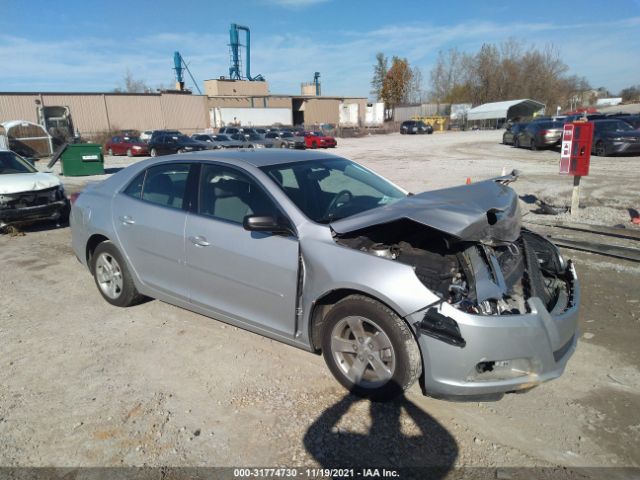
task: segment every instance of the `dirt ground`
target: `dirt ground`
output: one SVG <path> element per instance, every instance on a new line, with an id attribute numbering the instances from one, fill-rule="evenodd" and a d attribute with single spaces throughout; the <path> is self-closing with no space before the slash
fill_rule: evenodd
<path id="1" fill-rule="evenodd" d="M 0 235 L 0 466 L 333 466 L 354 463 L 383 466 L 502 467 L 523 466 L 566 467 L 578 477 L 600 478 L 577 467 L 640 467 L 640 264 L 565 250 L 567 256 L 575 259 L 582 284 L 581 339 L 563 377 L 522 395 L 509 395 L 495 403 L 454 403 L 423 397 L 416 386 L 401 400 L 388 404 L 374 404 L 348 396 L 326 369 L 322 358 L 155 300 L 129 309 L 114 308 L 101 299 L 89 273 L 77 262 L 70 247 L 70 229 L 44 226 L 27 230 L 23 236 Z M 561 206 L 570 200 L 571 179 L 557 175 L 559 153 L 551 151 L 532 152 L 499 145 L 501 132 L 458 132 L 416 137 L 394 135 L 341 140 L 335 153 L 357 160 L 414 192 L 464 183 L 468 176 L 473 182 L 516 167 L 524 173 L 515 186 L 527 210 L 533 197 Z M 606 158 L 593 158 L 590 177 L 585 178 L 580 221 L 630 227 L 628 208 L 640 209 L 640 157 Z M 77 190 L 94 178 L 64 178 L 68 191 Z M 107 158 L 107 167 L 114 170 L 133 161 L 125 157 Z M 616 469 L 606 475 L 623 477 Z"/>

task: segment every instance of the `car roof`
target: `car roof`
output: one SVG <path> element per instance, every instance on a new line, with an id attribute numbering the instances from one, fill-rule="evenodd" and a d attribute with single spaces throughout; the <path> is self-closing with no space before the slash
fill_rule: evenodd
<path id="1" fill-rule="evenodd" d="M 178 156 L 180 160 L 186 160 L 189 158 L 200 160 L 224 161 L 230 163 L 245 163 L 256 167 L 260 167 L 322 159 L 333 158 L 341 158 L 334 155 L 316 151 L 294 151 L 283 149 L 252 150 L 244 151 L 236 151 L 232 152 L 224 151 L 211 151 L 195 152 L 190 154 Z M 161 158 L 166 159 L 166 157 Z"/>

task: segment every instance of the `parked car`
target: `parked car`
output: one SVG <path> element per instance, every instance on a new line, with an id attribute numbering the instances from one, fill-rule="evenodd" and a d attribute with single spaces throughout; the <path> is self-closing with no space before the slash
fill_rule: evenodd
<path id="1" fill-rule="evenodd" d="M 514 145 L 516 148 L 521 147 L 527 147 L 534 150 L 556 146 L 560 144 L 562 136 L 564 124 L 561 122 L 533 122 L 526 125 L 514 138 Z"/>
<path id="2" fill-rule="evenodd" d="M 400 134 L 433 134 L 433 127 L 430 125 L 423 122 L 423 121 L 410 120 L 402 122 L 400 129 Z"/>
<path id="3" fill-rule="evenodd" d="M 317 131 L 306 131 L 304 134 L 305 147 L 314 149 L 317 148 L 334 148 L 337 146 L 337 142 L 334 137 L 325 135 L 321 132 Z"/>
<path id="4" fill-rule="evenodd" d="M 175 135 L 173 136 L 183 135 L 180 131 L 176 130 L 168 130 L 164 129 L 166 130 L 153 130 L 149 139 L 147 143 L 149 143 L 155 139 L 156 137 L 167 134 L 168 135 Z"/>
<path id="5" fill-rule="evenodd" d="M 229 135 L 232 139 L 239 140 L 244 137 L 244 141 L 247 148 L 273 148 L 274 144 L 273 140 L 264 138 L 258 134 L 253 132 L 248 132 L 244 132 L 240 134 Z"/>
<path id="6" fill-rule="evenodd" d="M 592 145 L 592 154 L 599 156 L 604 156 L 618 154 L 640 153 L 640 129 L 635 129 L 628 123 L 620 119 L 600 119 L 593 121 L 594 125 L 594 135 Z"/>
<path id="7" fill-rule="evenodd" d="M 230 135 L 235 134 L 242 133 L 242 128 L 238 127 L 223 127 L 221 128 L 220 128 L 218 133 L 221 134 Z"/>
<path id="8" fill-rule="evenodd" d="M 506 145 L 513 145 L 515 138 L 527 125 L 527 123 L 514 123 L 506 125 L 505 131 L 503 135 L 502 143 Z"/>
<path id="9" fill-rule="evenodd" d="M 54 175 L 37 171 L 30 163 L 14 152 L 4 149 L 0 154 L 0 228 L 10 224 L 50 220 L 61 222 L 66 222 L 69 214 L 69 202 L 65 195 L 63 186 L 58 177 Z"/>
<path id="10" fill-rule="evenodd" d="M 294 136 L 294 134 L 290 132 L 279 132 L 274 131 L 265 133 L 265 138 L 273 141 L 273 145 L 275 148 L 306 149 L 305 140 L 303 136 Z"/>
<path id="11" fill-rule="evenodd" d="M 135 137 L 122 136 L 118 135 L 110 138 L 105 145 L 105 150 L 108 155 L 126 155 L 130 157 L 143 155 L 145 156 L 149 154 L 148 145 L 139 138 Z"/>
<path id="12" fill-rule="evenodd" d="M 598 113 L 592 113 L 590 114 L 577 114 L 569 115 L 564 118 L 563 123 L 573 122 L 577 120 L 586 120 L 590 121 L 600 119 L 605 119 L 607 115 Z"/>
<path id="13" fill-rule="evenodd" d="M 244 138 L 238 140 L 232 139 L 229 135 L 221 134 L 217 134 L 215 135 L 209 135 L 210 139 L 211 139 L 212 143 L 220 148 L 244 148 L 246 143 Z"/>
<path id="14" fill-rule="evenodd" d="M 134 163 L 96 186 L 86 188 L 71 207 L 72 243 L 76 255 L 93 275 L 100 294 L 110 304 L 121 307 L 132 306 L 146 297 L 156 298 L 315 353 L 322 353 L 331 372 L 351 393 L 385 400 L 401 394 L 420 378 L 424 394 L 447 398 L 497 398 L 505 392 L 524 391 L 561 375 L 576 346 L 580 294 L 574 267 L 548 239 L 521 228 L 518 195 L 508 186 L 515 174 L 447 189 L 413 195 L 355 162 L 325 153 L 266 149 L 259 151 L 212 151 Z"/>
<path id="15" fill-rule="evenodd" d="M 613 115 L 607 115 L 607 119 L 613 118 L 614 119 L 618 119 L 623 121 L 631 125 L 633 128 L 638 129 L 640 128 L 640 115 L 623 115 L 615 114 Z"/>
<path id="16" fill-rule="evenodd" d="M 148 146 L 149 152 L 152 157 L 163 155 L 205 150 L 216 148 L 212 145 L 209 145 L 205 142 L 200 142 L 182 134 L 165 133 L 156 135 L 149 141 Z"/>

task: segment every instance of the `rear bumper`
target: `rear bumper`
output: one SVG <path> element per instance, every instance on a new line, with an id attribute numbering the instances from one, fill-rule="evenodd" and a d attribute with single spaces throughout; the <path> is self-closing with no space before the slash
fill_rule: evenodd
<path id="1" fill-rule="evenodd" d="M 439 313 L 455 321 L 465 342 L 463 347 L 453 345 L 417 329 L 417 337 L 423 360 L 423 390 L 426 395 L 456 400 L 495 399 L 508 392 L 524 391 L 560 376 L 563 372 L 576 347 L 578 334 L 577 327 L 580 296 L 575 270 L 571 267 L 573 282 L 568 308 L 560 312 L 548 312 L 539 298 L 529 298 L 530 313 L 518 315 L 485 316 L 465 313 L 447 304 L 439 305 Z M 421 321 L 426 312 L 420 311 L 408 316 L 407 320 L 414 326 Z M 494 365 L 493 371 L 478 372 L 479 365 Z"/>
<path id="2" fill-rule="evenodd" d="M 15 224 L 27 222 L 51 220 L 57 220 L 63 217 L 69 209 L 69 200 L 65 199 L 53 202 L 47 204 L 13 209 L 8 209 L 0 210 L 0 225 L 5 224 Z"/>

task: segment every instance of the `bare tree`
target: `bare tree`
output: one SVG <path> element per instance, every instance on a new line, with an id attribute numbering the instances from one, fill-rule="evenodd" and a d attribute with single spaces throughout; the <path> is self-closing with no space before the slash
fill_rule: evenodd
<path id="1" fill-rule="evenodd" d="M 625 88 L 621 90 L 619 95 L 624 102 L 640 101 L 640 84 Z"/>
<path id="2" fill-rule="evenodd" d="M 425 93 L 423 89 L 423 79 L 422 72 L 420 68 L 415 66 L 410 69 L 411 76 L 406 97 L 405 102 L 410 103 L 422 103 L 425 98 Z"/>
<path id="3" fill-rule="evenodd" d="M 127 67 L 123 81 L 123 85 L 115 88 L 113 92 L 124 93 L 147 93 L 153 90 L 146 84 L 144 80 L 135 79 L 130 71 Z"/>

